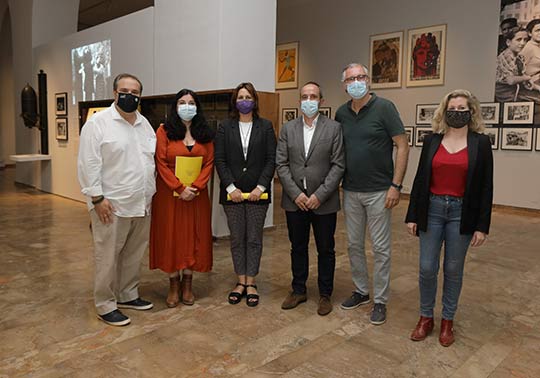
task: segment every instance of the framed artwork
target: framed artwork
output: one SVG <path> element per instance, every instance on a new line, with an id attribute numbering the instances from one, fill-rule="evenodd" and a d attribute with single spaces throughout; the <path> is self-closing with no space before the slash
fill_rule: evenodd
<path id="1" fill-rule="evenodd" d="M 446 38 L 446 24 L 408 30 L 408 38 L 406 82 L 406 87 L 442 85 L 444 84 Z"/>
<path id="2" fill-rule="evenodd" d="M 540 129 L 537 129 L 536 134 L 536 140 L 535 149 L 536 151 L 540 151 L 540 132 L 538 130 Z"/>
<path id="3" fill-rule="evenodd" d="M 439 105 L 437 104 L 417 104 L 416 107 L 416 119 L 415 123 L 421 125 L 427 124 L 431 124 L 434 114 Z"/>
<path id="4" fill-rule="evenodd" d="M 66 118 L 56 118 L 56 139 L 58 140 L 67 141 L 68 139 L 68 119 Z"/>
<path id="5" fill-rule="evenodd" d="M 532 124 L 534 115 L 534 102 L 508 102 L 504 103 L 503 118 L 503 124 Z"/>
<path id="6" fill-rule="evenodd" d="M 502 128 L 501 141 L 501 150 L 510 150 L 527 151 L 531 151 L 532 149 L 533 128 Z"/>
<path id="7" fill-rule="evenodd" d="M 431 127 L 416 127 L 415 132 L 415 146 L 419 147 L 423 147 L 423 142 L 426 135 L 433 133 L 433 131 Z"/>
<path id="8" fill-rule="evenodd" d="M 401 87 L 402 79 L 403 41 L 403 31 L 395 32 L 370 36 L 370 59 L 369 66 L 371 74 L 371 88 L 375 89 L 386 88 L 396 88 Z"/>
<path id="9" fill-rule="evenodd" d="M 287 122 L 291 121 L 297 118 L 298 116 L 298 109 L 296 108 L 283 108 L 282 111 L 282 122 L 283 124 Z"/>
<path id="10" fill-rule="evenodd" d="M 319 113 L 324 115 L 329 118 L 331 117 L 331 107 L 320 107 L 319 109 Z"/>
<path id="11" fill-rule="evenodd" d="M 298 88 L 298 64 L 299 42 L 290 42 L 292 43 L 281 44 L 277 45 L 276 52 L 276 71 L 275 85 L 276 89 L 281 89 Z"/>
<path id="12" fill-rule="evenodd" d="M 497 150 L 499 145 L 499 128 L 487 127 L 486 128 L 483 133 L 489 136 L 491 142 L 492 150 Z"/>
<path id="13" fill-rule="evenodd" d="M 67 94 L 68 93 L 65 92 L 61 93 L 56 93 L 55 96 L 55 115 L 58 116 L 67 116 L 68 112 L 67 105 Z"/>
<path id="14" fill-rule="evenodd" d="M 413 146 L 414 132 L 414 127 L 412 126 L 407 126 L 405 127 L 404 127 L 408 142 L 409 147 L 410 146 Z"/>
<path id="15" fill-rule="evenodd" d="M 480 106 L 481 113 L 482 119 L 483 120 L 485 124 L 498 124 L 499 122 L 500 108 L 500 104 L 496 102 L 492 102 L 494 103 L 481 103 Z"/>

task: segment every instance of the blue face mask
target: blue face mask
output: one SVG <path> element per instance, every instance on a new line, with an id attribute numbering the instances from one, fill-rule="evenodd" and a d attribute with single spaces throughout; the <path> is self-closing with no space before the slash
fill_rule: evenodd
<path id="1" fill-rule="evenodd" d="M 310 118 L 315 116 L 317 114 L 319 105 L 319 101 L 313 100 L 305 100 L 301 101 L 301 110 L 306 116 Z"/>
<path id="2" fill-rule="evenodd" d="M 367 85 L 365 81 L 359 81 L 355 80 L 355 81 L 347 85 L 347 91 L 352 98 L 357 100 L 362 98 L 368 93 L 368 89 Z"/>
<path id="3" fill-rule="evenodd" d="M 177 107 L 177 113 L 180 118 L 184 121 L 191 121 L 197 113 L 197 109 L 196 105 L 184 104 L 182 104 Z"/>

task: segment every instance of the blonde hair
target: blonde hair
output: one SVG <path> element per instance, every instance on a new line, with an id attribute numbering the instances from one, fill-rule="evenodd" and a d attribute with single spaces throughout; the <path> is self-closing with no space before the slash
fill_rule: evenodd
<path id="1" fill-rule="evenodd" d="M 485 126 L 482 119 L 479 100 L 469 91 L 462 89 L 457 89 L 449 93 L 443 98 L 435 112 L 432 122 L 432 128 L 434 133 L 445 134 L 449 127 L 446 121 L 445 114 L 450 100 L 455 98 L 462 97 L 466 99 L 469 108 L 471 112 L 471 119 L 468 126 L 469 130 L 474 132 L 481 133 L 484 131 Z"/>

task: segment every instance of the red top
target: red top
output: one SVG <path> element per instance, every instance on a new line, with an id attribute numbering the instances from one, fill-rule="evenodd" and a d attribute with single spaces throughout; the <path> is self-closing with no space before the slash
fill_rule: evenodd
<path id="1" fill-rule="evenodd" d="M 463 197 L 465 190 L 468 166 L 468 152 L 466 147 L 455 153 L 451 154 L 446 149 L 441 142 L 432 162 L 432 171 L 430 187 L 431 193 L 438 195 L 448 195 L 458 197 Z"/>

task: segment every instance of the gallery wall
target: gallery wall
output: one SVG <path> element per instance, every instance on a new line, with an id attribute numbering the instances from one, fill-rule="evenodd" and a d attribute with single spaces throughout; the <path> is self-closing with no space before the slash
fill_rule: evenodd
<path id="1" fill-rule="evenodd" d="M 404 81 L 402 88 L 375 90 L 378 95 L 392 100 L 396 105 L 406 126 L 414 126 L 416 104 L 438 103 L 445 94 L 456 88 L 465 88 L 471 91 L 483 102 L 493 102 L 499 20 L 500 2 L 489 0 L 456 0 L 450 4 L 443 0 L 418 0 L 403 6 L 402 2 L 395 0 L 380 0 L 376 2 L 342 0 L 329 6 L 326 0 L 297 0 L 278 2 L 277 43 L 299 41 L 299 84 L 312 80 L 321 84 L 326 98 L 326 106 L 330 106 L 333 118 L 338 107 L 349 99 L 340 82 L 343 67 L 352 62 L 369 63 L 369 35 L 401 31 L 409 29 L 441 24 L 447 24 L 446 72 L 444 86 L 406 88 Z M 495 168 L 494 181 L 494 203 L 503 205 L 536 209 L 540 209 L 540 177 L 535 174 L 540 166 L 540 152 L 530 151 L 507 151 L 495 150 L 494 155 Z M 420 147 L 411 147 L 408 170 L 404 182 L 405 192 L 410 191 L 420 153 Z M 298 89 L 280 90 L 280 108 L 298 107 Z"/>

